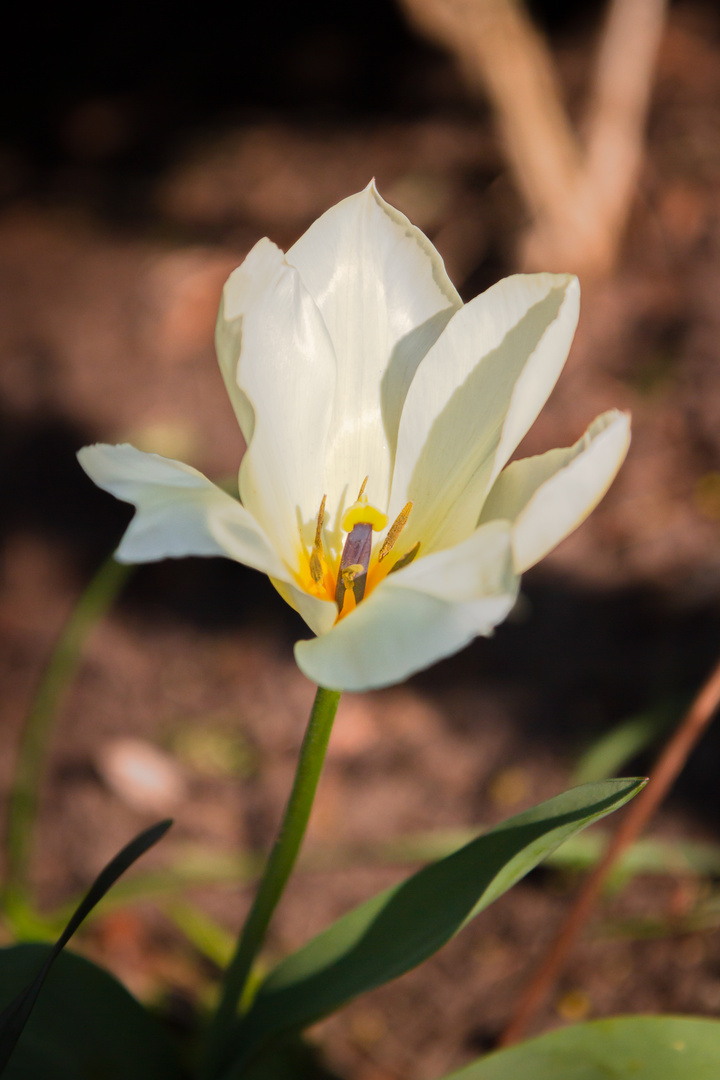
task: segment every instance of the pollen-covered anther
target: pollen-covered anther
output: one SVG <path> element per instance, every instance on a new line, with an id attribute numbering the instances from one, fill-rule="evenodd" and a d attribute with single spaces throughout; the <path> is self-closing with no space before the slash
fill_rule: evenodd
<path id="1" fill-rule="evenodd" d="M 355 563 L 343 568 L 340 572 L 342 579 L 346 589 L 350 587 L 356 578 L 360 575 L 366 572 L 365 567 L 359 563 Z"/>
<path id="2" fill-rule="evenodd" d="M 406 524 L 414 504 L 410 500 L 403 508 L 391 527 L 388 532 L 378 554 L 378 562 L 381 562 L 389 553 L 392 549 L 398 537 Z"/>
<path id="3" fill-rule="evenodd" d="M 324 556 L 324 551 L 322 541 L 322 530 L 324 519 L 326 500 L 326 496 L 324 494 L 320 507 L 317 520 L 316 531 L 312 550 L 310 556 L 309 561 L 311 577 L 315 583 L 319 585 L 323 582 L 324 572 L 323 564 Z"/>

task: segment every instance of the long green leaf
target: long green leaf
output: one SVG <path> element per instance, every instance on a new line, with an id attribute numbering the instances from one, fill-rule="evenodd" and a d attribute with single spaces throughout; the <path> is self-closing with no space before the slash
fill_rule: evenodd
<path id="1" fill-rule="evenodd" d="M 600 736 L 585 751 L 577 764 L 573 777 L 575 783 L 580 784 L 608 778 L 625 768 L 632 759 L 653 744 L 668 725 L 673 713 L 672 707 L 666 702 L 656 708 L 624 720 Z"/>
<path id="2" fill-rule="evenodd" d="M 223 854 L 187 845 L 174 852 L 164 869 L 137 873 L 117 883 L 92 914 L 93 918 L 113 910 L 149 900 L 164 902 L 191 889 L 206 886 L 245 886 L 258 879 L 265 859 L 258 853 Z M 307 873 L 337 871 L 360 865 L 404 865 L 425 862 L 445 857 L 474 839 L 479 830 L 447 829 L 410 834 L 374 843 L 330 846 L 314 846 L 300 855 L 298 870 Z M 720 876 L 720 845 L 707 842 L 646 838 L 635 842 L 618 860 L 614 873 L 625 881 L 635 874 Z M 546 857 L 547 866 L 563 871 L 587 870 L 595 865 L 604 852 L 608 839 L 607 832 L 599 828 L 572 837 Z M 35 916 L 36 934 L 52 940 L 76 904 L 71 903 L 43 917 Z"/>
<path id="3" fill-rule="evenodd" d="M 247 1070 L 243 1072 L 243 1080 L 342 1080 L 339 1076 L 328 1069 L 321 1060 L 321 1052 L 315 1047 L 305 1042 L 296 1034 L 273 1044 L 272 1052 L 251 1064 Z"/>
<path id="4" fill-rule="evenodd" d="M 176 1050 L 162 1027 L 110 974 L 83 958 L 67 951 L 57 958 L 18 1045 L 3 1073 L 3 1080 L 184 1080 Z M 23 987 L 47 959 L 51 946 L 23 944 L 0 950 L 0 1009 Z"/>
<path id="5" fill-rule="evenodd" d="M 40 789 L 53 727 L 79 665 L 83 647 L 89 634 L 113 604 L 132 570 L 129 566 L 118 563 L 111 556 L 101 566 L 83 592 L 58 638 L 24 723 L 8 801 L 6 841 L 6 868 L 3 897 L 5 911 L 13 925 L 26 915 L 28 886 L 27 877 L 33 837 L 38 811 Z"/>
<path id="6" fill-rule="evenodd" d="M 86 916 L 112 886 L 119 876 L 164 835 L 173 823 L 170 819 L 148 828 L 122 849 L 100 873 L 86 895 L 73 914 L 55 945 L 48 950 L 43 963 L 31 982 L 9 1003 L 0 1015 L 0 1073 L 2 1073 L 28 1020 L 52 965 Z"/>
<path id="7" fill-rule="evenodd" d="M 445 858 L 430 865 L 398 885 L 361 904 L 275 968 L 261 986 L 252 1007 L 239 1026 L 230 1068 L 223 1080 L 239 1076 L 245 1063 L 270 1039 L 286 1031 L 300 1029 L 345 1005 L 348 1001 L 407 972 L 437 951 L 469 920 L 505 892 L 568 837 L 626 803 L 644 786 L 646 780 L 634 778 L 599 782 L 578 787 L 514 817 Z"/>
<path id="8" fill-rule="evenodd" d="M 648 1017 L 625 1017 L 588 1022 L 559 1030 L 488 1056 L 448 1076 L 443 1080 L 594 1080 L 716 1080 L 720 1075 L 720 1022 L 711 1019 L 652 1016 Z"/>

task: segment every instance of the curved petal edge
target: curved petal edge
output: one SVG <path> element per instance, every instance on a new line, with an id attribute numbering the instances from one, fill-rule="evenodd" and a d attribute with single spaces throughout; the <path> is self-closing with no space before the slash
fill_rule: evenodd
<path id="1" fill-rule="evenodd" d="M 238 501 L 211 482 L 196 469 L 177 461 L 141 451 L 128 444 L 113 445 L 95 444 L 81 449 L 78 453 L 79 463 L 87 474 L 100 488 L 136 506 L 136 512 L 115 555 L 118 560 L 129 563 L 155 561 L 168 557 L 199 556 L 224 556 L 279 578 L 287 578 L 288 571 L 276 554 L 259 525 Z"/>
<path id="2" fill-rule="evenodd" d="M 573 447 L 552 450 L 544 454 L 511 463 L 499 476 L 484 506 L 480 519 L 481 524 L 499 518 L 511 521 L 516 571 L 521 573 L 533 566 L 584 521 L 606 493 L 625 458 L 630 442 L 630 417 L 626 414 L 613 409 L 596 419 Z"/>

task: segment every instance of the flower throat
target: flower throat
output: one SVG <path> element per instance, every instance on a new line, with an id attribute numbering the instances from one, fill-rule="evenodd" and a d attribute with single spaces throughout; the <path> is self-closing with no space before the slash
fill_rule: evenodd
<path id="1" fill-rule="evenodd" d="M 343 531 L 347 533 L 334 586 L 334 598 L 341 618 L 346 607 L 352 608 L 364 598 L 367 587 L 372 554 L 372 533 L 381 531 L 387 526 L 388 517 L 369 503 L 364 493 L 368 478 L 363 481 L 355 503 L 344 514 L 341 525 Z M 314 542 L 309 558 L 311 577 L 316 586 L 330 593 L 331 575 L 329 580 L 322 540 L 322 532 L 325 514 L 326 496 L 323 496 L 317 520 Z M 409 517 L 413 504 L 409 501 L 403 508 L 389 530 L 377 555 L 376 566 L 380 564 L 392 550 Z M 386 573 L 391 573 L 409 564 L 417 555 L 420 545 L 419 540 L 408 552 L 389 567 Z"/>

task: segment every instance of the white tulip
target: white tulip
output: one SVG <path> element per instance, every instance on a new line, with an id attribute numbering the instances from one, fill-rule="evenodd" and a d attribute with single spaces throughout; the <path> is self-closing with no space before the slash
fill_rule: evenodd
<path id="1" fill-rule="evenodd" d="M 264 572 L 317 636 L 295 644 L 296 661 L 307 676 L 327 688 L 359 690 L 392 684 L 460 649 L 477 635 L 489 635 L 515 603 L 520 573 L 543 557 L 590 513 L 610 485 L 629 448 L 629 418 L 615 410 L 598 417 L 575 446 L 506 464 L 548 397 L 565 362 L 577 321 L 580 288 L 571 275 L 512 275 L 463 306 L 433 245 L 403 215 L 385 202 L 372 185 L 324 213 L 285 255 L 266 238 L 260 241 L 226 283 L 216 330 L 220 368 L 248 448 L 240 466 L 238 502 L 190 466 L 125 445 L 85 447 L 78 456 L 85 471 L 101 487 L 138 508 L 116 554 L 123 562 L 145 562 L 176 555 L 224 555 Z"/>

